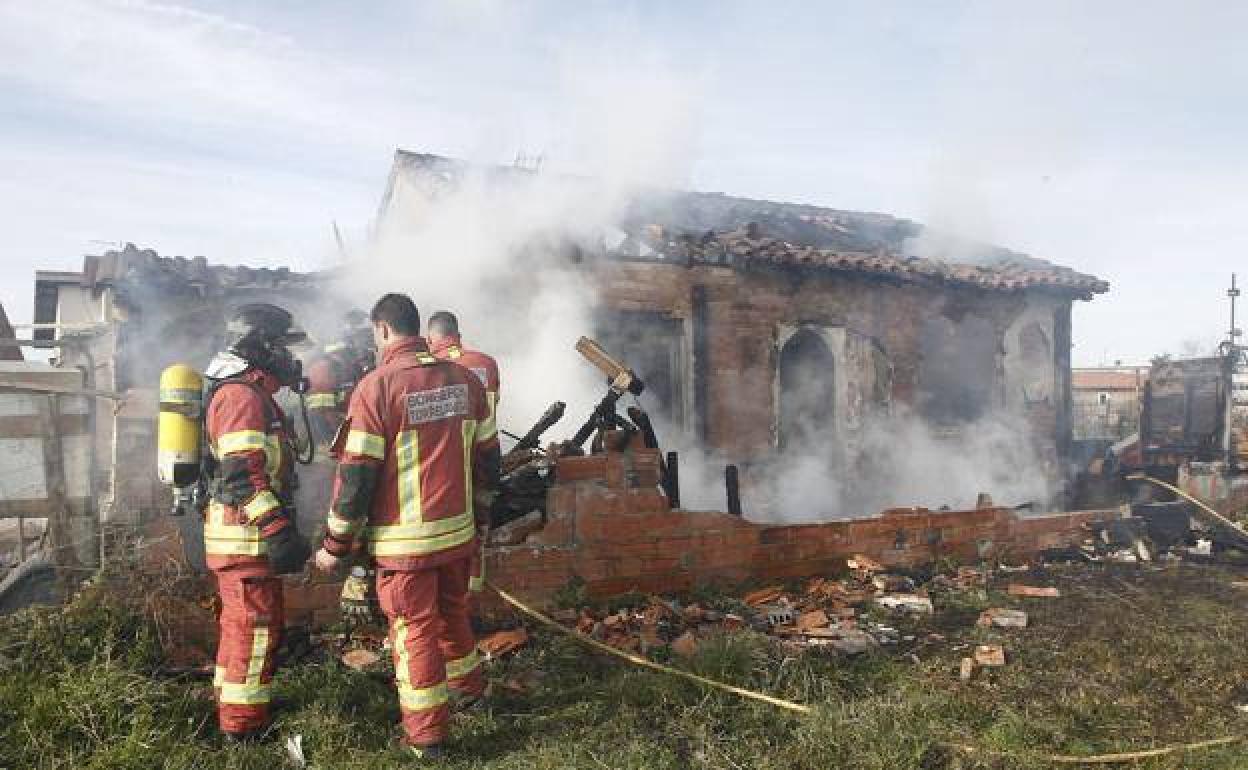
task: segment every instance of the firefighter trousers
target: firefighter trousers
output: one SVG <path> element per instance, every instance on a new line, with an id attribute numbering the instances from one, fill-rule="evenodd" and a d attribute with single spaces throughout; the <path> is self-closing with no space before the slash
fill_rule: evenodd
<path id="1" fill-rule="evenodd" d="M 396 671 L 396 681 L 406 740 L 412 746 L 427 746 L 440 743 L 447 737 L 450 712 L 448 702 L 450 690 L 472 697 L 484 693 L 485 682 L 469 618 L 468 587 L 471 559 L 466 557 L 443 565 L 415 571 L 380 569 L 377 576 L 378 599 L 390 626 L 390 639 Z"/>
<path id="2" fill-rule="evenodd" d="M 262 730 L 268 726 L 272 679 L 284 621 L 282 582 L 266 568 L 249 565 L 215 570 L 221 604 L 219 623 L 220 634 L 214 680 L 220 729 L 227 733 L 241 734 Z"/>

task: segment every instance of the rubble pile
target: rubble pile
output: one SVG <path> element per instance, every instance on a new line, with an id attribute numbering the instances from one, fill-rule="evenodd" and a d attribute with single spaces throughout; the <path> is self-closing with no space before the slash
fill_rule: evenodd
<path id="1" fill-rule="evenodd" d="M 1088 525 L 1088 535 L 1073 554 L 1078 558 L 1091 563 L 1130 564 L 1146 562 L 1211 561 L 1236 557 L 1248 552 L 1248 531 L 1234 516 L 1223 518 L 1198 506 L 1180 502 L 1136 504 L 1124 509 L 1121 516 Z"/>
<path id="2" fill-rule="evenodd" d="M 907 652 L 951 641 L 937 630 L 950 622 L 941 619 L 932 598 L 958 594 L 949 604 L 987 602 L 988 574 L 979 568 L 960 566 L 930 577 L 922 583 L 909 576 L 888 571 L 883 565 L 863 555 L 848 559 L 849 574 L 839 577 L 815 577 L 796 589 L 773 584 L 738 596 L 685 602 L 672 598 L 649 595 L 601 609 L 586 606 L 564 609 L 554 613 L 555 620 L 591 638 L 626 652 L 647 654 L 667 647 L 675 657 L 692 657 L 701 642 L 723 633 L 746 629 L 768 635 L 789 652 L 818 651 L 854 656 L 878 647 Z M 966 629 L 980 628 L 1009 631 L 1028 628 L 1028 613 L 1018 609 L 993 607 L 982 611 L 977 622 L 961 624 Z M 1005 650 L 999 645 L 985 645 L 975 648 L 963 664 L 964 678 L 977 666 L 1005 665 Z M 1007 592 L 1018 599 L 1061 597 L 1058 589 L 1010 583 Z M 952 647 L 970 649 L 971 644 Z"/>

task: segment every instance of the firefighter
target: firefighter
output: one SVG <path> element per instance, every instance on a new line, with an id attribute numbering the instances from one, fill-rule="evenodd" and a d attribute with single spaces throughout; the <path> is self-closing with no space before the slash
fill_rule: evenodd
<path id="1" fill-rule="evenodd" d="M 219 643 L 214 681 L 220 729 L 229 740 L 242 741 L 261 737 L 268 726 L 271 682 L 283 627 L 284 613 L 280 575 L 300 571 L 311 552 L 295 526 L 289 498 L 295 481 L 289 423 L 273 397 L 283 387 L 300 387 L 301 366 L 288 347 L 304 338 L 288 312 L 273 305 L 256 303 L 240 307 L 226 328 L 232 344 L 213 359 L 206 373 L 209 383 L 204 423 L 208 448 L 205 476 L 209 494 L 204 530 L 207 565 L 215 574 L 221 603 Z"/>
<path id="2" fill-rule="evenodd" d="M 381 364 L 357 385 L 335 448 L 340 458 L 324 543 L 316 555 L 316 567 L 325 572 L 337 571 L 359 537 L 377 565 L 377 590 L 381 607 L 389 622 L 405 743 L 419 759 L 439 758 L 447 733 L 452 692 L 462 701 L 477 701 L 484 693 L 484 679 L 469 618 L 468 591 L 470 561 L 497 488 L 500 461 L 498 438 L 483 386 L 473 373 L 455 363 L 435 359 L 420 335 L 419 312 L 408 296 L 388 293 L 377 302 L 370 315 Z"/>
<path id="3" fill-rule="evenodd" d="M 436 358 L 455 362 L 474 372 L 485 387 L 491 410 L 491 417 L 496 414 L 500 388 L 499 368 L 494 358 L 482 352 L 466 348 L 462 343 L 458 321 L 455 315 L 447 311 L 439 311 L 430 317 L 427 331 L 430 350 Z"/>
<path id="4" fill-rule="evenodd" d="M 312 417 L 314 437 L 318 444 L 327 445 L 345 415 L 351 393 L 357 383 L 376 363 L 370 324 L 365 313 L 354 309 L 343 316 L 340 338 L 324 347 L 308 366 L 309 391 L 306 404 Z"/>
<path id="5" fill-rule="evenodd" d="M 358 382 L 376 364 L 371 325 L 365 312 L 352 310 L 342 316 L 336 339 L 315 353 L 307 365 L 309 387 L 306 402 L 310 420 L 310 434 L 317 447 L 313 461 L 303 469 L 296 502 L 300 513 L 320 518 L 328 508 L 335 470 L 334 460 L 329 455 L 328 446 L 345 416 L 351 393 Z M 307 532 L 319 524 L 319 520 L 302 522 Z"/>
<path id="6" fill-rule="evenodd" d="M 462 344 L 457 317 L 449 311 L 438 311 L 429 318 L 427 331 L 431 353 L 440 359 L 456 362 L 473 372 L 485 387 L 492 421 L 496 421 L 500 387 L 499 368 L 494 358 L 482 352 L 465 348 Z M 474 555 L 470 578 L 470 592 L 479 593 L 484 590 L 485 576 L 485 562 L 484 555 L 485 537 L 483 537 L 480 546 Z"/>

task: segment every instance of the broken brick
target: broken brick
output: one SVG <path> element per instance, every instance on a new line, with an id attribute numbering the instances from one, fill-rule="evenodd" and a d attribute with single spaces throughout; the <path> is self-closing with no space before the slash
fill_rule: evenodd
<path id="1" fill-rule="evenodd" d="M 799 630 L 806 630 L 826 627 L 831 622 L 828 616 L 823 610 L 814 610 L 814 611 L 803 613 L 797 617 L 797 626 Z"/>
<path id="2" fill-rule="evenodd" d="M 977 625 L 981 627 L 1020 628 L 1026 628 L 1028 623 L 1028 617 L 1026 613 L 1020 610 L 1000 608 L 991 608 L 982 612 L 977 621 Z"/>
<path id="3" fill-rule="evenodd" d="M 1033 598 L 1060 598 L 1061 594 L 1058 588 L 1052 587 L 1037 587 L 1021 584 L 1013 583 L 1008 586 L 1007 591 L 1009 595 L 1020 597 Z"/>
<path id="4" fill-rule="evenodd" d="M 684 658 L 692 657 L 696 652 L 698 647 L 698 643 L 696 638 L 692 632 L 686 632 L 674 640 L 671 645 L 672 652 Z"/>
<path id="5" fill-rule="evenodd" d="M 1006 662 L 1004 648 L 999 645 L 978 645 L 974 651 L 974 660 L 975 664 L 985 667 L 999 667 L 1004 666 Z"/>
<path id="6" fill-rule="evenodd" d="M 342 663 L 348 667 L 358 671 L 362 671 L 380 662 L 381 657 L 377 652 L 366 649 L 354 649 L 343 654 L 341 658 Z"/>
<path id="7" fill-rule="evenodd" d="M 783 589 L 778 586 L 774 586 L 757 590 L 749 593 L 744 596 L 742 600 L 746 605 L 755 606 L 772 602 L 781 597 L 783 593 Z"/>
<path id="8" fill-rule="evenodd" d="M 498 658 L 525 645 L 528 640 L 528 633 L 524 627 L 520 627 L 513 630 L 498 631 L 483 638 L 478 642 L 478 648 L 486 654 L 487 659 Z"/>
<path id="9" fill-rule="evenodd" d="M 975 666 L 975 660 L 970 657 L 965 657 L 960 660 L 959 677 L 961 681 L 965 682 L 970 680 L 973 674 Z"/>
<path id="10" fill-rule="evenodd" d="M 885 570 L 884 565 L 868 556 L 861 554 L 855 554 L 847 559 L 847 565 L 850 570 L 857 570 L 869 573 L 880 572 Z"/>

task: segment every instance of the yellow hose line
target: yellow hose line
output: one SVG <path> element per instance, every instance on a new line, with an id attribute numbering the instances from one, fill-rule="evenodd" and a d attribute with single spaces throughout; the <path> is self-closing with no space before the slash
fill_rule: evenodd
<path id="1" fill-rule="evenodd" d="M 561 624 L 491 583 L 486 585 L 507 603 L 543 625 L 607 654 L 618 657 L 636 665 L 689 680 L 702 685 L 806 715 L 814 713 L 811 707 L 731 685 L 657 663 L 645 658 L 612 647 Z M 1244 740 L 1244 736 L 1229 736 L 1221 738 L 1126 753 L 1091 755 L 1039 754 L 1033 755 L 984 749 L 963 744 L 949 743 L 943 744 L 960 752 L 1014 758 L 1037 757 L 1054 764 L 1120 764 L 1182 752 L 1223 746 Z"/>
<path id="2" fill-rule="evenodd" d="M 1230 736 L 1186 744 L 1179 744 L 1153 749 L 1122 753 L 1094 755 L 1037 754 L 1032 756 L 1053 764 L 1085 765 L 1090 764 L 1123 764 L 1183 752 L 1224 746 L 1244 740 L 1244 736 Z M 1018 753 L 990 750 L 962 744 L 946 744 L 950 747 L 967 754 L 978 754 L 1006 758 L 1025 758 L 1030 755 Z"/>
<path id="3" fill-rule="evenodd" d="M 1237 531 L 1243 531 L 1240 527 L 1232 521 L 1223 516 L 1202 501 L 1181 489 L 1167 482 L 1142 474 L 1133 474 L 1125 477 L 1129 480 L 1144 480 L 1174 492 L 1198 506 L 1220 523 Z"/>
<path id="4" fill-rule="evenodd" d="M 494 585 L 486 584 L 506 602 L 542 624 L 605 653 L 624 659 L 636 665 L 679 677 L 710 687 L 732 693 L 742 697 L 759 701 L 802 714 L 809 714 L 813 712 L 811 707 L 713 680 L 691 673 L 656 663 L 647 659 L 612 647 L 585 635 L 574 629 L 567 628 Z"/>

